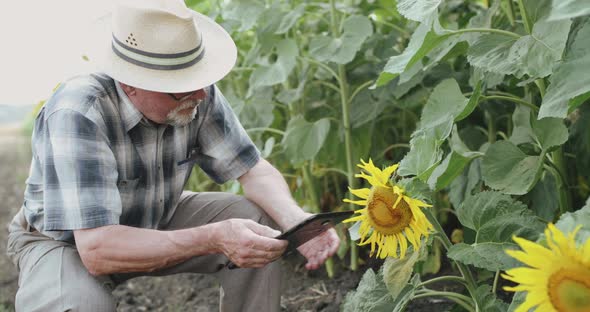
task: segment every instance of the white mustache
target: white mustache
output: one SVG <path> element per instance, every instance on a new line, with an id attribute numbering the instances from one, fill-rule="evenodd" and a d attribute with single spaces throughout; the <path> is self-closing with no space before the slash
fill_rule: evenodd
<path id="1" fill-rule="evenodd" d="M 200 99 L 196 99 L 198 100 L 192 99 L 187 99 L 182 102 L 181 105 L 174 109 L 175 112 L 190 108 L 193 108 L 199 105 L 204 100 Z"/>

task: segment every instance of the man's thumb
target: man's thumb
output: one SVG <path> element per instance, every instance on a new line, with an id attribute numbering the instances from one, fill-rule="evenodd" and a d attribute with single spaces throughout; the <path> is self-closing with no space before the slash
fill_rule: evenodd
<path id="1" fill-rule="evenodd" d="M 270 227 L 256 223 L 251 223 L 249 227 L 254 232 L 259 235 L 272 238 L 276 237 L 281 234 L 281 232 L 277 230 L 275 230 Z"/>

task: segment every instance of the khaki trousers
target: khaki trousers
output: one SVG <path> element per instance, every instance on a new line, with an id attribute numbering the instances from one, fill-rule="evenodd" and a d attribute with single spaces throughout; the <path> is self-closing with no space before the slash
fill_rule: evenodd
<path id="1" fill-rule="evenodd" d="M 213 274 L 220 280 L 220 311 L 280 311 L 280 262 L 274 262 L 261 269 L 242 269 L 228 270 L 225 266 L 228 260 L 224 255 L 218 254 L 195 257 L 183 263 L 154 272 L 119 274 L 95 277 L 90 275 L 81 261 L 75 245 L 51 239 L 30 228 L 22 212 L 16 215 L 9 228 L 7 253 L 19 270 L 19 287 L 15 300 L 16 311 L 116 311 L 116 303 L 111 293 L 115 286 L 131 278 L 139 276 L 161 276 L 182 273 L 204 273 Z M 163 226 L 161 230 L 170 230 L 194 227 L 231 218 L 246 218 L 276 228 L 274 222 L 257 206 L 243 197 L 225 193 L 200 193 L 184 192 L 176 211 L 169 223 Z"/>

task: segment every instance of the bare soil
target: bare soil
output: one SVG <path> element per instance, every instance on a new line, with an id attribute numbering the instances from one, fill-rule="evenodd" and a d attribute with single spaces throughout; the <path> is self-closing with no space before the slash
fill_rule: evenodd
<path id="1" fill-rule="evenodd" d="M 180 274 L 175 276 L 161 277 L 142 277 L 130 280 L 114 289 L 114 294 L 118 301 L 118 311 L 217 311 L 219 298 L 218 283 L 212 276 L 193 274 Z M 0 128 L 0 291 L 0 311 L 14 311 L 14 299 L 17 288 L 18 274 L 15 267 L 5 255 L 7 232 L 7 226 L 20 207 L 30 160 L 29 138 L 20 134 L 19 130 Z M 367 266 L 362 267 L 354 272 L 342 267 L 341 261 L 336 261 L 336 277 L 330 279 L 323 268 L 315 271 L 308 271 L 303 267 L 304 259 L 299 255 L 293 255 L 282 260 L 284 273 L 283 280 L 283 294 L 281 298 L 282 311 L 339 311 L 341 303 L 350 290 L 355 289 Z M 446 301 L 434 298 L 429 301 L 419 300 L 408 307 L 408 311 L 447 311 L 451 306 Z"/>

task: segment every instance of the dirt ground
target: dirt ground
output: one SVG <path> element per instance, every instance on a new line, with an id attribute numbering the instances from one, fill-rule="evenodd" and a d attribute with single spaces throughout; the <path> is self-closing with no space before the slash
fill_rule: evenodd
<path id="1" fill-rule="evenodd" d="M 180 274 L 175 276 L 161 277 L 145 277 L 133 279 L 119 286 L 113 291 L 118 301 L 118 311 L 217 311 L 219 297 L 218 284 L 212 276 L 191 274 Z M 14 311 L 14 298 L 17 288 L 18 275 L 15 268 L 5 255 L 8 224 L 21 205 L 24 188 L 24 182 L 27 176 L 30 157 L 29 139 L 20 135 L 16 129 L 0 128 L 0 267 L 0 312 Z M 294 255 L 283 260 L 283 294 L 281 298 L 282 311 L 339 311 L 342 302 L 348 291 L 355 289 L 366 268 L 362 268 L 355 272 L 336 266 L 337 273 L 335 278 L 329 280 L 323 268 L 316 271 L 307 271 L 303 266 L 304 262 L 302 256 Z M 407 311 L 442 311 L 450 309 L 448 303 L 438 299 L 413 303 Z"/>

